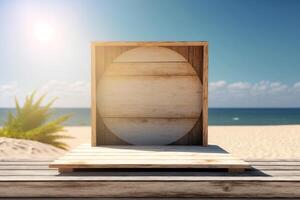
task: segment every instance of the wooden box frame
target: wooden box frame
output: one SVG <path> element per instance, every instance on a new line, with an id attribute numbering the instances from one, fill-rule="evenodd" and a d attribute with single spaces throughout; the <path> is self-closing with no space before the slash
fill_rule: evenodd
<path id="1" fill-rule="evenodd" d="M 135 47 L 146 46 L 156 46 L 169 48 L 184 56 L 186 59 L 193 67 L 197 73 L 202 84 L 203 89 L 202 96 L 202 113 L 194 128 L 182 138 L 175 142 L 174 145 L 196 145 L 207 146 L 208 141 L 208 42 L 203 41 L 195 42 L 92 42 L 91 47 L 92 57 L 91 64 L 92 62 L 91 78 L 92 82 L 91 87 L 91 103 L 92 107 L 91 112 L 92 140 L 92 146 L 107 145 L 128 145 L 128 144 L 109 132 L 101 120 L 101 118 L 97 112 L 96 95 L 96 85 L 107 64 L 120 54 Z"/>

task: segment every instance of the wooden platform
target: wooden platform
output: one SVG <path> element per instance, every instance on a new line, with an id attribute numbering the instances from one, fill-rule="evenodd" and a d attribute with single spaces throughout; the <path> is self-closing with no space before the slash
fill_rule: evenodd
<path id="1" fill-rule="evenodd" d="M 300 160 L 249 160 L 251 168 L 242 173 L 234 174 L 222 171 L 204 171 L 200 169 L 174 169 L 170 170 L 156 169 L 142 169 L 136 170 L 122 169 L 110 170 L 106 169 L 91 171 L 87 171 L 64 173 L 59 173 L 57 169 L 49 169 L 48 165 L 50 161 L 25 161 L 21 162 L 11 161 L 4 161 L 0 162 L 0 197 L 57 197 L 112 197 L 116 198 L 123 197 L 133 198 L 138 197 L 152 197 L 179 198 L 184 197 L 207 198 L 215 198 L 219 197 L 228 198 L 242 198 L 246 197 L 251 199 L 264 198 L 289 198 L 300 199 Z"/>
<path id="2" fill-rule="evenodd" d="M 240 159 L 236 158 L 218 146 L 212 145 L 207 147 L 195 146 L 107 146 L 91 147 L 90 145 L 84 144 L 73 150 L 54 162 L 50 163 L 49 168 L 59 168 L 60 172 L 72 171 L 78 169 L 101 168 L 108 168 L 112 169 L 121 168 L 166 168 L 170 169 L 175 168 L 186 168 L 209 169 L 225 169 L 231 172 L 240 172 L 251 166 L 248 163 Z"/>

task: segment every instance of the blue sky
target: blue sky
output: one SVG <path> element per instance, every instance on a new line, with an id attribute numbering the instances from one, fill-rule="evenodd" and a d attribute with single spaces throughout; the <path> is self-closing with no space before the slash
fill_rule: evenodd
<path id="1" fill-rule="evenodd" d="M 8 1 L 0 0 L 0 107 L 9 107 L 14 105 L 14 95 L 22 99 L 26 94 L 36 89 L 42 92 L 49 92 L 49 96 L 60 96 L 55 106 L 62 107 L 90 107 L 90 41 L 119 40 L 144 40 L 184 40 L 188 41 L 199 40 L 209 41 L 209 107 L 300 107 L 300 66 L 299 62 L 300 54 L 300 1 L 294 0 L 199 0 L 195 1 L 163 0 L 121 0 L 93 1 L 89 0 L 31 1 Z M 37 23 L 51 27 L 52 35 L 50 39 L 45 41 L 40 41 L 36 34 Z"/>

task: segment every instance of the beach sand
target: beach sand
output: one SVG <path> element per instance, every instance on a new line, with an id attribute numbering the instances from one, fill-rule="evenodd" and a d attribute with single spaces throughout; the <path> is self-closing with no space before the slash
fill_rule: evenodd
<path id="1" fill-rule="evenodd" d="M 218 145 L 234 155 L 246 159 L 300 159 L 300 125 L 282 125 L 278 126 L 209 126 L 209 143 Z"/>
<path id="2" fill-rule="evenodd" d="M 0 137 L 0 161 L 4 161 L 9 160 L 9 161 L 20 160 L 52 160 L 60 156 L 65 153 L 65 151 L 54 147 L 50 145 L 34 141 L 20 139 L 16 139 Z"/>
<path id="3" fill-rule="evenodd" d="M 300 159 L 300 125 L 282 125 L 278 126 L 209 126 L 209 144 L 214 144 L 218 145 L 227 151 L 238 157 L 246 159 Z M 72 149 L 73 148 L 83 143 L 90 143 L 90 134 L 91 130 L 90 127 L 67 127 L 68 132 L 75 138 L 66 140 Z"/>
<path id="4" fill-rule="evenodd" d="M 218 145 L 227 151 L 240 158 L 247 159 L 300 159 L 300 125 L 286 125 L 282 126 L 209 126 L 209 144 L 213 144 Z M 45 144 L 32 141 L 20 140 L 5 138 L 0 138 L 0 160 L 37 159 L 50 160 L 58 157 L 67 152 Z M 65 127 L 66 131 L 61 134 L 68 134 L 74 138 L 70 139 L 63 139 L 70 147 L 72 149 L 83 143 L 91 143 L 91 128 L 87 126 L 79 126 L 77 127 Z"/>

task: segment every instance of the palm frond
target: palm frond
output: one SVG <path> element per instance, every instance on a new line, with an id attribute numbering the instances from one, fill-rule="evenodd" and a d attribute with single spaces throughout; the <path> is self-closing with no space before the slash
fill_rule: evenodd
<path id="1" fill-rule="evenodd" d="M 35 90 L 31 95 L 27 96 L 23 107 L 21 107 L 17 98 L 15 100 L 16 110 L 16 114 L 9 112 L 7 119 L 2 129 L 0 129 L 0 136 L 13 138 L 34 140 L 55 146 L 62 149 L 67 149 L 68 145 L 60 141 L 61 139 L 72 138 L 71 136 L 59 134 L 57 133 L 64 131 L 63 123 L 69 119 L 72 115 L 67 115 L 61 116 L 55 119 L 51 120 L 49 119 L 54 115 L 51 111 L 51 107 L 57 98 L 53 99 L 44 106 L 41 105 L 44 100 L 47 94 L 42 95 L 36 100 L 38 101 L 34 101 L 36 93 Z"/>

